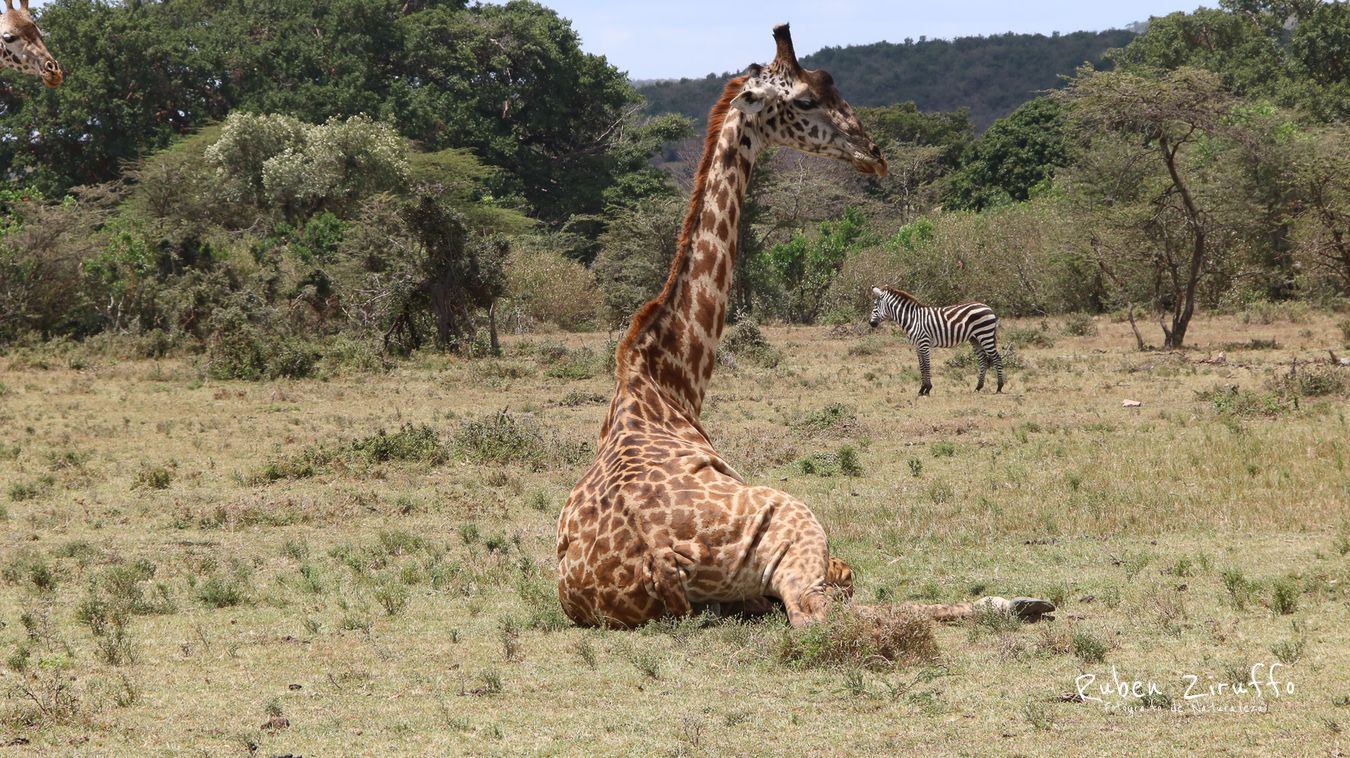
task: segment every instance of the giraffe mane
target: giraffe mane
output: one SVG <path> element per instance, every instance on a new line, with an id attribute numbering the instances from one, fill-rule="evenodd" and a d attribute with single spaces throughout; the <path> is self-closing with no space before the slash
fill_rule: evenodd
<path id="1" fill-rule="evenodd" d="M 629 327 L 616 352 L 616 370 L 619 381 L 623 378 L 626 367 L 626 360 L 639 334 L 658 318 L 660 310 L 674 292 L 681 273 L 685 268 L 690 246 L 690 239 L 698 224 L 703 208 L 703 198 L 707 175 L 711 167 L 713 154 L 731 103 L 748 77 L 740 76 L 728 81 L 720 98 L 710 111 L 702 156 L 698 167 L 688 208 L 678 239 L 677 250 L 661 292 L 638 310 L 631 320 Z"/>
<path id="2" fill-rule="evenodd" d="M 915 296 L 908 292 L 891 286 L 883 286 L 879 288 L 883 290 L 883 291 L 910 301 L 917 305 L 923 306 L 925 304 Z"/>

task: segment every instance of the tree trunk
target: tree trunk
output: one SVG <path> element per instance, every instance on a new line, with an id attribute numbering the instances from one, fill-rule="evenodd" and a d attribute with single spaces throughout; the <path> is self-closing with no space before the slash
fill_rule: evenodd
<path id="1" fill-rule="evenodd" d="M 1192 235 L 1192 248 L 1185 284 L 1179 300 L 1175 305 L 1171 330 L 1164 328 L 1165 340 L 1164 346 L 1169 349 L 1182 348 L 1189 323 L 1194 313 L 1195 299 L 1199 280 L 1203 273 L 1207 250 L 1203 217 L 1179 171 L 1177 163 L 1177 153 L 1180 147 L 1180 142 L 1174 148 L 1164 132 L 1159 138 L 1159 143 L 1170 177 L 1182 200 L 1183 209 Z"/>
<path id="2" fill-rule="evenodd" d="M 494 298 L 488 308 L 490 351 L 491 356 L 500 356 L 501 352 L 499 343 L 496 319 L 496 308 L 497 302 Z"/>

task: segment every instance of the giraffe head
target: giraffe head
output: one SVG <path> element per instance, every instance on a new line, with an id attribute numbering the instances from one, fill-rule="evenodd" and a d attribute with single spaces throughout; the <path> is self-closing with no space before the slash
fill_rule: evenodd
<path id="1" fill-rule="evenodd" d="M 740 91 L 730 104 L 745 114 L 748 121 L 758 127 L 769 142 L 848 162 L 861 172 L 881 176 L 887 173 L 887 163 L 880 150 L 864 130 L 850 106 L 840 95 L 827 71 L 805 69 L 798 64 L 787 23 L 773 28 L 778 50 L 775 59 L 767 66 L 751 65 Z"/>
<path id="2" fill-rule="evenodd" d="M 20 6 L 17 10 L 13 5 L 13 0 L 5 0 L 7 9 L 0 17 L 0 66 L 13 69 L 40 77 L 48 87 L 57 87 L 62 83 L 63 74 L 60 66 L 46 49 L 41 31 L 34 22 L 28 11 L 29 0 L 20 0 Z"/>

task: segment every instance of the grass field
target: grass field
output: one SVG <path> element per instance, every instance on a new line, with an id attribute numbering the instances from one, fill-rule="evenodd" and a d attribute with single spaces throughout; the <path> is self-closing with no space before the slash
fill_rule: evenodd
<path id="1" fill-rule="evenodd" d="M 1339 316 L 1198 319 L 1185 352 L 1134 352 L 1128 325 L 1103 319 L 1006 322 L 1001 337 L 1019 362 L 1003 395 L 973 394 L 974 372 L 957 351 L 936 351 L 933 396 L 919 399 L 915 356 L 897 333 L 836 336 L 827 328 L 767 328 L 776 356 L 739 356 L 714 379 L 704 422 L 728 460 L 751 480 L 785 489 L 811 505 L 831 535 L 833 551 L 855 566 L 859 602 L 971 599 L 983 594 L 1048 596 L 1061 606 L 1056 621 L 1021 627 L 995 622 L 937 628 L 937 657 L 893 666 L 875 659 L 825 665 L 779 616 L 752 623 L 693 619 L 624 632 L 573 629 L 559 611 L 553 585 L 554 528 L 560 505 L 585 466 L 612 389 L 603 334 L 510 337 L 500 360 L 425 355 L 386 371 L 271 383 L 203 382 L 198 359 L 120 360 L 80 348 L 14 351 L 0 361 L 0 742 L 9 752 L 335 755 L 354 753 L 818 754 L 1175 752 L 1342 754 L 1350 742 L 1350 428 L 1346 420 L 1350 370 L 1305 365 L 1347 350 Z M 1113 673 L 1146 697 L 1101 693 Z M 1256 669 L 1263 693 L 1231 691 Z"/>

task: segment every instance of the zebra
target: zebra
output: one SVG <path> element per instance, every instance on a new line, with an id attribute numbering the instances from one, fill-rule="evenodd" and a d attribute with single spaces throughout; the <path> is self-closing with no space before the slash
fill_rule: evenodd
<path id="1" fill-rule="evenodd" d="M 905 330 L 918 355 L 921 374 L 920 396 L 928 395 L 932 387 L 930 376 L 930 347 L 955 347 L 966 341 L 972 342 L 979 364 L 979 374 L 976 391 L 983 390 L 988 363 L 993 362 L 997 376 L 997 392 L 1002 392 L 1004 377 L 1001 357 L 996 347 L 997 316 L 989 306 L 975 302 L 946 306 L 926 306 L 909 293 L 889 287 L 874 287 L 872 291 L 876 298 L 869 320 L 870 326 L 874 328 L 884 319 L 894 320 Z"/>

